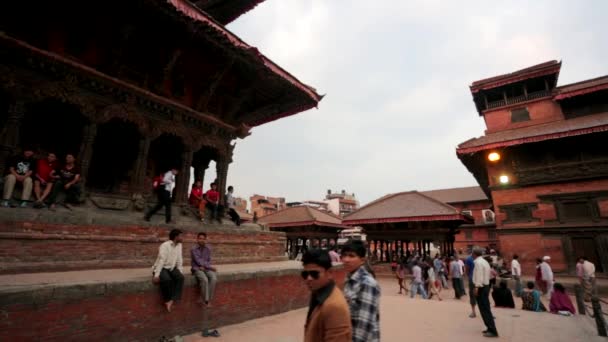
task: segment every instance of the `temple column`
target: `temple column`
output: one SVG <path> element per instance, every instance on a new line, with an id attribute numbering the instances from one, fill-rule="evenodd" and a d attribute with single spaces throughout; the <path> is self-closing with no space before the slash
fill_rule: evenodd
<path id="1" fill-rule="evenodd" d="M 201 162 L 200 162 L 195 165 L 195 172 L 194 176 L 195 180 L 200 180 L 203 185 L 203 188 L 209 188 L 209 185 L 204 183 L 205 173 L 209 166 L 210 160 L 206 160 Z"/>
<path id="2" fill-rule="evenodd" d="M 26 110 L 24 101 L 18 101 L 9 107 L 8 112 L 7 119 L 4 126 L 1 131 L 0 138 L 0 175 L 4 175 L 6 172 L 5 168 L 8 160 L 15 152 L 20 142 L 20 135 L 21 123 L 25 115 Z"/>
<path id="3" fill-rule="evenodd" d="M 131 192 L 134 194 L 141 194 L 145 191 L 144 180 L 145 182 L 148 154 L 152 138 L 144 136 L 139 139 L 138 153 L 137 157 L 133 165 L 133 173 L 130 184 Z"/>
<path id="4" fill-rule="evenodd" d="M 97 126 L 95 122 L 91 122 L 84 126 L 83 133 L 83 139 L 80 150 L 78 158 L 80 163 L 81 171 L 81 175 L 83 190 L 86 185 L 87 178 L 90 165 L 93 153 L 93 146 L 97 132 Z"/>
<path id="5" fill-rule="evenodd" d="M 193 152 L 188 146 L 182 154 L 182 166 L 177 177 L 176 182 L 176 197 L 175 201 L 177 205 L 182 205 L 186 203 L 189 192 L 188 189 L 190 178 L 190 170 L 192 163 L 193 156 Z"/>
<path id="6" fill-rule="evenodd" d="M 226 191 L 226 187 L 228 168 L 231 161 L 231 157 L 224 155 L 220 155 L 216 163 L 217 183 L 218 191 L 220 194 L 220 203 L 223 203 Z"/>

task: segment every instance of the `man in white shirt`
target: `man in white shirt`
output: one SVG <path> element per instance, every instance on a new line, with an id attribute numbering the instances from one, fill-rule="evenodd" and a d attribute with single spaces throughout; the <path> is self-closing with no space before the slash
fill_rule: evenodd
<path id="1" fill-rule="evenodd" d="M 412 275 L 413 281 L 412 279 L 410 294 L 411 298 L 415 298 L 418 291 L 420 292 L 423 299 L 427 299 L 427 294 L 425 290 L 423 284 L 424 286 L 422 275 L 422 268 L 418 265 L 418 261 L 415 261 L 412 270 Z"/>
<path id="2" fill-rule="evenodd" d="M 171 223 L 171 202 L 172 198 L 171 193 L 175 183 L 175 177 L 178 173 L 178 171 L 175 167 L 163 174 L 163 178 L 158 188 L 156 189 L 158 202 L 156 206 L 149 211 L 144 217 L 146 221 L 150 221 L 151 217 L 164 206 L 165 208 L 165 218 L 167 224 Z"/>
<path id="3" fill-rule="evenodd" d="M 175 300 L 180 300 L 184 281 L 183 270 L 182 243 L 182 231 L 178 229 L 172 229 L 169 235 L 169 240 L 160 245 L 157 259 L 152 268 L 153 272 L 153 283 L 160 284 L 161 291 L 167 311 L 170 313 Z"/>
<path id="4" fill-rule="evenodd" d="M 515 281 L 515 293 L 517 297 L 521 297 L 522 292 L 521 275 L 521 266 L 518 260 L 518 255 L 514 253 L 513 258 L 511 264 L 511 272 L 512 276 Z"/>
<path id="5" fill-rule="evenodd" d="M 547 297 L 550 298 L 553 291 L 554 277 L 551 266 L 550 266 L 548 262 L 552 259 L 548 256 L 544 256 L 543 261 L 540 265 L 541 272 L 541 276 L 542 280 L 546 282 L 547 290 Z"/>
<path id="6" fill-rule="evenodd" d="M 489 299 L 490 287 L 489 283 L 490 279 L 491 268 L 488 262 L 482 257 L 483 251 L 481 248 L 477 247 L 473 249 L 474 264 L 472 281 L 473 281 L 475 289 L 474 288 L 477 304 L 482 318 L 487 330 L 483 331 L 483 337 L 498 337 L 498 335 L 493 316 Z"/>
<path id="7" fill-rule="evenodd" d="M 233 186 L 228 186 L 227 191 L 225 198 L 226 206 L 228 209 L 228 213 L 230 216 L 232 221 L 238 226 L 240 226 L 241 221 L 240 220 L 240 215 L 236 212 L 235 207 L 236 209 L 236 200 L 234 197 L 233 193 L 234 189 Z"/>
<path id="8" fill-rule="evenodd" d="M 585 296 L 585 301 L 590 301 L 591 295 L 597 295 L 596 288 L 595 265 L 589 261 L 583 256 L 579 257 L 577 265 L 577 274 L 580 280 L 581 285 L 584 290 Z"/>

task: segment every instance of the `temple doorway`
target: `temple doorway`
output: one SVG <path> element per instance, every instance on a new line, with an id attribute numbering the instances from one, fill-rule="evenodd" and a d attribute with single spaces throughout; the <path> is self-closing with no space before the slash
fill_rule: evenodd
<path id="1" fill-rule="evenodd" d="M 67 153 L 72 154 L 78 158 L 83 136 L 83 129 L 88 120 L 84 117 L 76 106 L 53 99 L 48 99 L 33 104 L 29 106 L 22 122 L 20 132 L 20 145 L 29 147 L 42 154 L 50 152 L 56 153 L 59 159 L 63 161 Z"/>
<path id="2" fill-rule="evenodd" d="M 139 141 L 141 137 L 137 127 L 134 123 L 115 118 L 107 122 L 98 126 L 96 138 L 93 147 L 93 153 L 87 182 L 87 186 L 94 191 L 109 193 L 129 193 L 129 185 L 134 171 L 133 167 L 138 155 L 138 151 Z"/>
<path id="3" fill-rule="evenodd" d="M 163 134 L 151 143 L 148 156 L 147 169 L 147 176 L 153 179 L 154 177 L 162 174 L 173 168 L 181 169 L 182 161 L 182 155 L 184 151 L 184 145 L 180 137 L 169 134 Z"/>
<path id="4" fill-rule="evenodd" d="M 10 97 L 4 92 L 0 91 L 0 132 L 2 132 L 6 123 L 7 117 L 8 119 L 8 114 L 10 103 Z"/>

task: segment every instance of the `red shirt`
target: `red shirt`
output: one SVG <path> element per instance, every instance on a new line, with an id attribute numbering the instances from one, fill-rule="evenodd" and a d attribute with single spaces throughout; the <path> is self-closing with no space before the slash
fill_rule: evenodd
<path id="1" fill-rule="evenodd" d="M 50 162 L 46 159 L 40 159 L 37 164 L 36 173 L 36 174 L 42 181 L 46 182 L 50 182 L 54 179 L 51 178 L 51 172 L 57 168 L 57 162 Z"/>
<path id="2" fill-rule="evenodd" d="M 198 188 L 199 187 L 193 187 L 191 191 L 189 199 L 189 203 L 193 206 L 198 206 L 202 197 L 203 193 L 202 187 Z"/>
<path id="3" fill-rule="evenodd" d="M 206 197 L 210 202 L 217 203 L 219 202 L 219 192 L 215 190 L 211 189 L 206 192 Z"/>

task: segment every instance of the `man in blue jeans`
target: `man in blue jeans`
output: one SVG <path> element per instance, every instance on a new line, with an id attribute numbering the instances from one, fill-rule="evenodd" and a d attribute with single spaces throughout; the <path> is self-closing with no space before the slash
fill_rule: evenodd
<path id="1" fill-rule="evenodd" d="M 423 299 L 427 299 L 427 294 L 424 288 L 423 283 L 422 274 L 422 270 L 420 266 L 418 261 L 414 261 L 414 265 L 412 269 L 412 274 L 413 280 L 411 284 L 411 289 L 410 294 L 411 298 L 415 298 L 416 295 L 419 290 Z"/>

